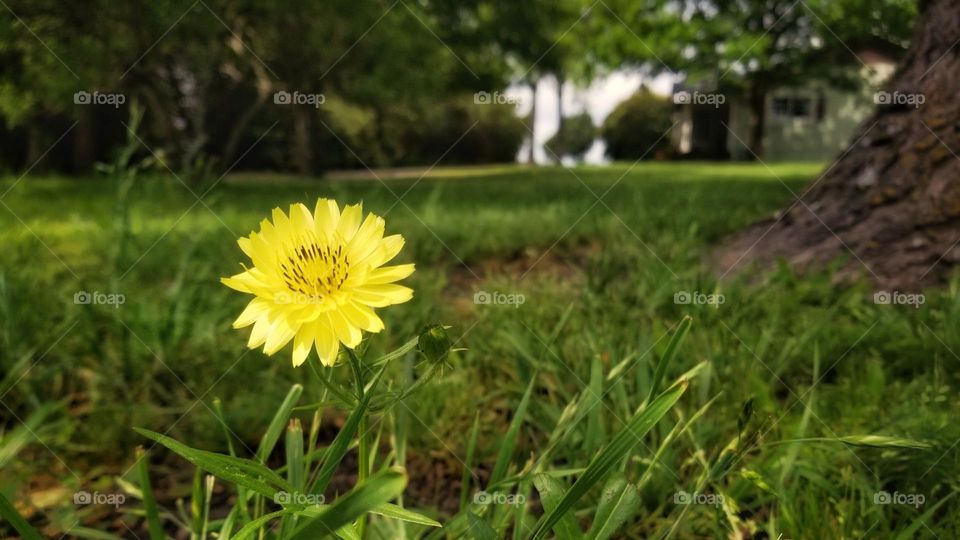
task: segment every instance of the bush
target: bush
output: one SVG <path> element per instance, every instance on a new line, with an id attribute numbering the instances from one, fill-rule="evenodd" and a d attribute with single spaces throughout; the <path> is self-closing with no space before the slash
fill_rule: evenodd
<path id="1" fill-rule="evenodd" d="M 663 135 L 671 128 L 671 104 L 669 100 L 652 92 L 645 87 L 641 87 L 634 95 L 619 104 L 604 122 L 601 133 L 607 144 L 607 154 L 614 159 L 629 159 L 652 158 L 661 150 L 669 146 L 669 138 Z"/>
<path id="2" fill-rule="evenodd" d="M 579 160 L 588 151 L 596 137 L 597 130 L 587 112 L 565 119 L 557 133 L 546 143 L 547 150 L 557 157 L 571 156 Z"/>
<path id="3" fill-rule="evenodd" d="M 432 164 L 442 157 L 443 164 L 477 164 L 515 161 L 527 131 L 511 104 L 475 104 L 472 94 L 431 104 L 418 112 L 406 110 L 387 115 L 381 141 L 392 165 L 411 165 Z"/>

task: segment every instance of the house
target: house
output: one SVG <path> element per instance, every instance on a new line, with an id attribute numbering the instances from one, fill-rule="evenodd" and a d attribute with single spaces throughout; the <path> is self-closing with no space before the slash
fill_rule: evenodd
<path id="1" fill-rule="evenodd" d="M 777 88 L 766 95 L 763 142 L 765 161 L 801 160 L 827 160 L 833 158 L 847 146 L 857 127 L 874 110 L 876 93 L 895 70 L 896 63 L 892 56 L 869 50 L 856 53 L 863 64 L 859 73 L 864 82 L 859 90 L 840 89 L 820 80 L 799 86 Z M 750 109 L 745 96 L 706 91 L 675 83 L 673 94 L 675 123 L 670 135 L 674 147 L 680 155 L 695 159 L 719 159 L 748 160 L 754 158 L 748 148 L 750 140 Z"/>

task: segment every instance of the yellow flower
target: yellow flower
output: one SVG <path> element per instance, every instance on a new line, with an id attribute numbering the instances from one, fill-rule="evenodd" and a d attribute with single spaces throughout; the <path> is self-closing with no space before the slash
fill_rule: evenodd
<path id="1" fill-rule="evenodd" d="M 255 296 L 233 325 L 235 329 L 254 325 L 247 345 L 252 349 L 263 345 L 266 355 L 273 355 L 293 339 L 293 366 L 301 366 L 314 346 L 324 366 L 335 365 L 340 343 L 351 349 L 360 344 L 362 331 L 376 333 L 383 329 L 383 323 L 372 309 L 405 302 L 412 298 L 412 289 L 393 283 L 414 273 L 414 264 L 382 266 L 398 254 L 405 243 L 401 235 L 384 236 L 385 221 L 380 217 L 369 213 L 364 220 L 361 205 L 347 205 L 341 213 L 336 201 L 319 198 L 313 214 L 301 203 L 290 205 L 289 217 L 279 207 L 273 210 L 272 221 L 265 219 L 260 223 L 260 230 L 238 240 L 239 246 L 255 265 L 241 273 L 221 280 L 224 284 L 236 290 Z"/>

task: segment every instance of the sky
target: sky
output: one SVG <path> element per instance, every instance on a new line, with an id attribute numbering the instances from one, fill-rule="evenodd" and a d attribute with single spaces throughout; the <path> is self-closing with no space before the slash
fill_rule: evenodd
<path id="1" fill-rule="evenodd" d="M 623 71 L 616 71 L 608 75 L 597 79 L 585 88 L 578 88 L 568 81 L 563 87 L 563 106 L 564 116 L 573 116 L 586 110 L 593 120 L 595 126 L 599 126 L 615 107 L 638 89 L 643 82 L 655 92 L 670 97 L 674 80 L 674 75 L 664 74 L 654 78 L 646 77 L 637 72 Z M 537 94 L 537 112 L 534 127 L 536 144 L 534 154 L 537 163 L 546 163 L 550 161 L 543 145 L 556 131 L 558 126 L 557 103 L 557 81 L 550 76 L 541 80 Z M 521 116 L 529 115 L 533 94 L 529 87 L 512 85 L 505 92 L 507 97 L 517 102 L 517 113 Z M 585 157 L 585 163 L 598 164 L 607 162 L 604 156 L 605 148 L 603 141 L 597 139 Z M 525 162 L 529 146 L 525 143 L 518 155 L 518 160 Z"/>

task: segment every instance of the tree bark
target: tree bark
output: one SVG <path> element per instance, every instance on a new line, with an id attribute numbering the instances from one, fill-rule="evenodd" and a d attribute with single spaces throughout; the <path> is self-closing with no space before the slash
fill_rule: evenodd
<path id="1" fill-rule="evenodd" d="M 909 50 L 883 93 L 879 93 L 875 111 L 854 136 L 852 145 L 817 179 L 798 194 L 787 208 L 733 236 L 714 255 L 723 275 L 752 265 L 764 267 L 781 258 L 798 271 L 822 266 L 843 257 L 837 278 L 843 280 L 866 276 L 882 289 L 913 290 L 943 282 L 960 259 L 960 99 L 960 51 L 954 46 L 960 38 L 960 4 L 953 0 L 931 0 L 921 3 L 921 15 Z"/>
<path id="2" fill-rule="evenodd" d="M 749 126 L 750 126 L 749 143 L 751 156 L 749 156 L 751 160 L 762 160 L 764 156 L 764 143 L 766 112 L 766 101 L 767 93 L 764 84 L 760 82 L 755 82 L 751 88 L 748 96 L 750 113 Z"/>
<path id="3" fill-rule="evenodd" d="M 312 160 L 310 136 L 310 120 L 308 115 L 312 113 L 312 109 L 304 106 L 294 106 L 290 108 L 293 113 L 294 135 L 293 153 L 294 163 L 299 174 L 305 176 L 309 176 L 312 172 Z"/>
<path id="4" fill-rule="evenodd" d="M 539 79 L 531 83 L 532 95 L 532 102 L 530 114 L 530 145 L 528 151 L 527 164 L 531 165 L 535 163 L 535 147 L 536 113 L 537 109 L 536 105 L 537 99 L 537 92 L 539 85 Z"/>
<path id="5" fill-rule="evenodd" d="M 557 111 L 558 119 L 557 134 L 559 134 L 564 122 L 563 109 L 563 105 L 562 101 L 563 97 L 563 77 L 558 71 L 555 76 L 557 87 L 556 91 L 557 95 Z M 561 156 L 555 156 L 551 154 L 557 164 L 560 164 L 561 160 Z"/>

